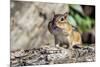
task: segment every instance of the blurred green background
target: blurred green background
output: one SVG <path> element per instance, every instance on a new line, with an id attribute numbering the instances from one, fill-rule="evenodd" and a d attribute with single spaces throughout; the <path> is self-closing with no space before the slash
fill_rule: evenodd
<path id="1" fill-rule="evenodd" d="M 95 27 L 95 6 L 91 5 L 90 6 L 88 5 L 69 5 L 70 13 L 70 17 L 71 19 L 70 20 L 74 26 L 77 25 L 81 32 L 86 32 L 90 30 Z"/>

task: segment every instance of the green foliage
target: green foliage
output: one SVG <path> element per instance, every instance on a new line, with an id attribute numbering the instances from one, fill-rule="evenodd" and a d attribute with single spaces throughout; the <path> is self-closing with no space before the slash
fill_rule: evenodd
<path id="1" fill-rule="evenodd" d="M 76 14 L 75 17 L 75 19 L 78 25 L 82 32 L 83 31 L 87 31 L 91 29 L 92 27 L 91 28 L 92 24 L 92 20 L 87 16 L 84 18 L 83 18 L 78 14 Z"/>
<path id="2" fill-rule="evenodd" d="M 92 29 L 92 25 L 96 24 L 95 23 L 95 19 L 91 18 L 88 16 L 84 15 L 82 8 L 80 5 L 69 5 L 70 10 L 70 14 L 68 18 L 69 24 L 70 22 L 73 26 L 77 26 L 78 28 L 81 32 L 85 32 L 91 30 Z"/>

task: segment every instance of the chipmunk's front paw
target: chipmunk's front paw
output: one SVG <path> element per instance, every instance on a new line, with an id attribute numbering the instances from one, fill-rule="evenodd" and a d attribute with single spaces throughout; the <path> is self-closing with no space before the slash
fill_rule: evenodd
<path id="1" fill-rule="evenodd" d="M 59 44 L 56 44 L 55 47 L 60 47 Z"/>
<path id="2" fill-rule="evenodd" d="M 55 47 L 59 49 L 61 48 L 58 43 L 57 45 L 56 43 Z"/>

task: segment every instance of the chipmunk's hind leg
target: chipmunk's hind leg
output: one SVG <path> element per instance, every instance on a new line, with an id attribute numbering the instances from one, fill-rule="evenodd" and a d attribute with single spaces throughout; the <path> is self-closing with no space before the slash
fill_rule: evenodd
<path id="1" fill-rule="evenodd" d="M 72 48 L 77 49 L 81 49 L 81 47 L 77 45 L 73 45 Z"/>
<path id="2" fill-rule="evenodd" d="M 72 37 L 72 48 L 82 48 L 82 43 L 81 36 L 79 32 L 74 31 Z"/>

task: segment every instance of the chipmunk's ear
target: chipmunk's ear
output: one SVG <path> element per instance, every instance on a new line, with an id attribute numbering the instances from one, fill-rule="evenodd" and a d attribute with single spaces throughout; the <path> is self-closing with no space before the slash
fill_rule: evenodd
<path id="1" fill-rule="evenodd" d="M 55 16 L 55 12 L 53 10 L 53 18 Z"/>
<path id="2" fill-rule="evenodd" d="M 53 11 L 50 15 L 50 19 L 53 20 L 55 16 L 55 12 Z"/>
<path id="3" fill-rule="evenodd" d="M 64 18 L 67 18 L 68 14 L 70 13 L 66 12 L 64 14 Z"/>

